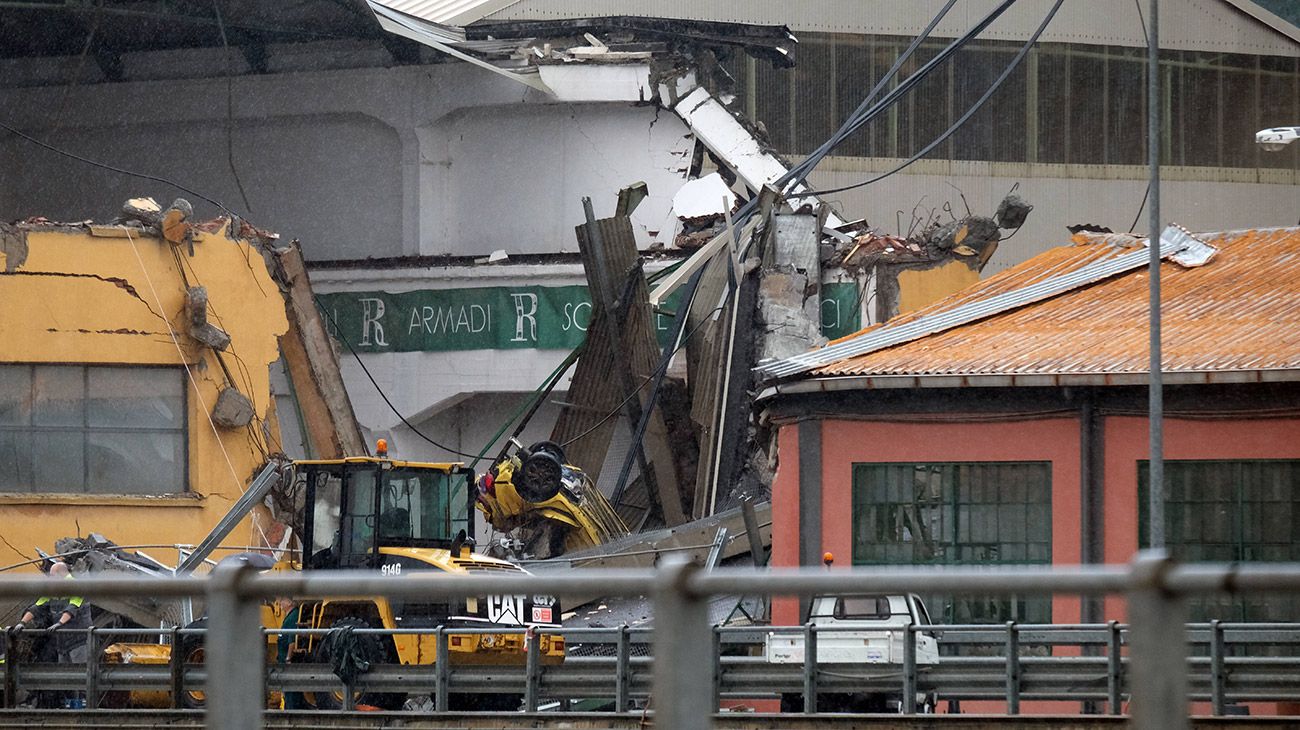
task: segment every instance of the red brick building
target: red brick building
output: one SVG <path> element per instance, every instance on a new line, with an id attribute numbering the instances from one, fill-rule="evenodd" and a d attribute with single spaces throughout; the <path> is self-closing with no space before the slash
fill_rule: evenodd
<path id="1" fill-rule="evenodd" d="M 1073 245 L 1056 248 L 924 309 L 859 332 L 813 355 L 800 372 L 775 381 L 759 396 L 778 430 L 779 465 L 773 487 L 773 565 L 816 565 L 829 550 L 840 565 L 1124 563 L 1145 541 L 1147 433 L 1148 283 L 1144 240 L 1118 236 L 1077 236 Z M 1165 393 L 1166 537 L 1174 556 L 1187 560 L 1300 560 L 1300 228 L 1199 235 L 1216 251 L 1206 264 L 1167 254 L 1162 266 Z M 1066 597 L 993 601 L 934 596 L 929 607 L 936 620 L 961 623 L 1009 620 L 1058 623 L 1123 618 L 1122 601 L 1103 604 Z M 1295 603 L 1277 599 L 1226 600 L 1193 606 L 1194 617 L 1239 620 L 1300 620 Z M 774 610 L 776 623 L 798 623 L 797 605 L 785 601 Z"/>

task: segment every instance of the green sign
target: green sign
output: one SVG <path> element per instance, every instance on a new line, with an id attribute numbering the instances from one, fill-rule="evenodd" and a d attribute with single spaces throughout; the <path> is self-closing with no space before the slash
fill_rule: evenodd
<path id="1" fill-rule="evenodd" d="M 858 284 L 851 283 L 824 283 L 821 288 L 821 328 L 824 336 L 833 340 L 853 333 L 861 329 L 861 301 Z"/>
<path id="2" fill-rule="evenodd" d="M 361 352 L 453 351 L 485 349 L 537 349 L 570 350 L 581 344 L 591 323 L 592 307 L 586 286 L 512 286 L 402 292 L 342 292 L 318 295 L 319 302 L 350 345 Z M 823 332 L 830 338 L 856 331 L 859 318 L 852 309 L 858 299 L 854 284 L 831 284 L 823 287 Z M 660 345 L 664 344 L 672 326 L 673 316 L 657 313 L 654 318 Z M 666 309 L 673 310 L 679 298 L 676 294 L 665 302 Z"/>

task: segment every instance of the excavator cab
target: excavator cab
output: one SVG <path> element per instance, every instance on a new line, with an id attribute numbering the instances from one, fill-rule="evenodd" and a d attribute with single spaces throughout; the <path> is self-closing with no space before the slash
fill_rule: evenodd
<path id="1" fill-rule="evenodd" d="M 473 553 L 475 482 L 473 471 L 461 465 L 399 461 L 386 458 L 381 449 L 380 456 L 294 462 L 294 480 L 304 499 L 302 530 L 305 570 L 366 570 L 396 576 L 418 571 L 441 571 L 465 576 L 524 571 L 512 563 Z M 518 628 L 559 626 L 560 607 L 551 596 L 486 596 L 435 600 L 400 600 L 381 597 L 328 599 L 302 603 L 300 619 L 301 628 L 480 629 L 498 627 L 508 630 L 500 633 L 447 633 L 448 657 L 453 664 L 522 664 L 526 658 L 526 637 Z M 378 663 L 428 664 L 437 660 L 436 634 L 362 635 L 364 646 L 351 648 L 370 661 Z M 317 662 L 333 663 L 339 649 L 329 640 L 306 635 L 297 645 Z M 564 661 L 564 639 L 544 634 L 538 638 L 543 664 Z M 391 709 L 400 707 L 403 694 L 367 693 L 359 701 Z M 317 707 L 330 708 L 341 705 L 341 695 L 320 693 L 312 698 Z"/>
<path id="2" fill-rule="evenodd" d="M 415 463 L 365 457 L 323 461 L 300 461 L 295 464 L 298 478 L 304 489 L 303 539 L 310 548 L 303 566 L 309 569 L 384 569 L 391 552 L 443 550 L 459 554 L 462 547 L 473 546 L 473 471 L 456 464 Z"/>

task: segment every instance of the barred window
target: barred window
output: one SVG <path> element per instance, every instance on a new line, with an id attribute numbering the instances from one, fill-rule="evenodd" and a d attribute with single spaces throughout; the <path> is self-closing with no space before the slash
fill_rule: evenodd
<path id="1" fill-rule="evenodd" d="M 187 454 L 184 379 L 181 369 L 160 367 L 110 367 L 63 365 L 0 365 L 0 493 L 168 494 L 187 491 Z"/>
<path id="2" fill-rule="evenodd" d="M 853 469 L 852 497 L 853 561 L 855 565 L 1051 564 L 1051 464 L 1047 462 L 986 462 L 972 463 L 854 464 Z M 1050 597 L 985 598 L 926 596 L 926 603 L 948 623 L 999 622 L 1012 619 L 1027 622 L 1049 622 L 1052 615 Z"/>
<path id="3" fill-rule="evenodd" d="M 1192 562 L 1288 562 L 1300 560 L 1300 460 L 1184 461 L 1165 462 L 1165 546 L 1176 559 Z M 1192 598 L 1191 607 L 1193 620 L 1262 621 L 1292 621 L 1300 616 L 1300 604 L 1294 598 L 1279 596 L 1253 596 L 1242 598 Z M 1139 543 L 1149 547 L 1149 461 L 1138 462 L 1138 485 Z"/>
<path id="4" fill-rule="evenodd" d="M 1146 165 L 1147 62 L 1144 48 L 1083 44 L 1039 43 L 981 110 L 928 158 L 1099 165 Z M 1300 152 L 1262 153 L 1254 143 L 1254 132 L 1265 127 L 1292 124 L 1300 104 L 1300 58 L 1199 52 L 1163 49 L 1159 60 L 1164 101 L 1162 163 L 1179 166 L 1297 169 Z M 802 33 L 796 68 L 776 70 L 761 62 L 742 69 L 738 62 L 733 69 L 744 78 L 742 106 L 764 124 L 773 145 L 783 154 L 806 154 L 819 146 L 859 103 L 907 45 L 909 39 L 896 36 Z M 978 40 L 965 47 L 893 107 L 846 140 L 831 154 L 853 157 L 906 157 L 930 143 L 977 100 L 1012 59 L 1022 42 Z M 926 41 L 903 67 L 899 77 L 905 78 L 938 53 L 948 41 Z"/>

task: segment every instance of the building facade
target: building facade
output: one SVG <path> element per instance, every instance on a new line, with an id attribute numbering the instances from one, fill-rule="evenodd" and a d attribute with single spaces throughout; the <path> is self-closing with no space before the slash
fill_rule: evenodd
<path id="1" fill-rule="evenodd" d="M 1146 252 L 1136 240 L 1111 237 L 1053 249 L 928 308 L 859 333 L 860 351 L 811 362 L 802 374 L 771 384 L 762 399 L 778 428 L 780 462 L 773 488 L 774 564 L 816 565 L 824 549 L 853 565 L 1063 565 L 1124 563 L 1149 542 L 1146 279 L 1141 261 L 1108 276 L 1088 277 L 1097 266 Z M 1291 228 L 1204 235 L 1215 251 L 1210 262 L 1186 268 L 1168 259 L 1163 266 L 1165 528 L 1167 548 L 1179 560 L 1238 562 L 1300 560 L 1295 511 L 1300 503 L 1300 399 L 1289 301 L 1294 299 L 1292 254 L 1300 244 L 1300 231 Z M 1006 601 L 934 595 L 930 611 L 947 622 L 1091 622 L 1124 618 L 1122 600 L 1084 601 L 1068 596 L 1026 596 Z M 1198 601 L 1192 613 L 1197 620 L 1278 621 L 1296 619 L 1297 607 L 1291 599 L 1224 599 Z M 998 308 L 988 304 L 991 296 L 1021 292 L 1031 284 L 1053 285 L 1075 276 L 1052 295 Z M 901 326 L 935 323 L 931 333 L 876 347 L 869 345 Z M 782 604 L 776 619 L 798 623 L 798 605 Z M 967 313 L 977 313 L 954 327 L 937 324 Z"/>

